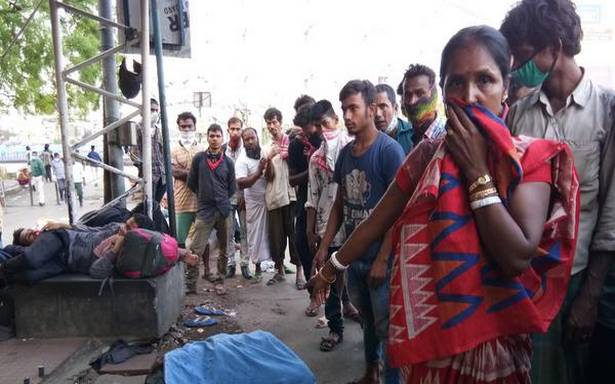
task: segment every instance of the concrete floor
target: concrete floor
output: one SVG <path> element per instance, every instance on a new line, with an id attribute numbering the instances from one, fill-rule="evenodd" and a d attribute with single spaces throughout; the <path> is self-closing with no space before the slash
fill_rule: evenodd
<path id="1" fill-rule="evenodd" d="M 261 284 L 249 284 L 239 277 L 234 281 L 242 287 L 224 300 L 236 311 L 238 325 L 247 332 L 259 329 L 273 333 L 297 353 L 309 366 L 321 384 L 345 383 L 359 377 L 364 370 L 361 328 L 358 323 L 346 321 L 345 341 L 334 351 L 327 353 L 319 351 L 320 338 L 328 334 L 328 329 L 315 329 L 316 318 L 309 318 L 304 315 L 304 310 L 308 303 L 307 291 L 296 291 L 294 284 L 294 275 L 289 275 L 286 282 L 270 287 L 265 286 L 265 282 L 270 277 L 267 273 Z M 67 210 L 65 205 L 56 205 L 53 183 L 46 184 L 47 203 L 44 207 L 30 206 L 29 193 L 25 190 L 15 195 L 7 196 L 8 206 L 5 210 L 4 231 L 4 244 L 10 243 L 14 228 L 33 226 L 41 219 L 50 219 L 67 221 Z M 97 186 L 89 182 L 85 189 L 85 206 L 77 209 L 77 217 L 102 205 L 102 182 Z M 101 382 L 132 383 L 140 380 L 134 377 L 125 380 L 117 376 Z M 85 361 L 63 367 L 72 375 L 80 370 Z"/>
<path id="2" fill-rule="evenodd" d="M 238 291 L 237 315 L 239 324 L 243 330 L 247 332 L 260 329 L 273 333 L 298 354 L 312 370 L 320 384 L 346 383 L 361 376 L 364 368 L 363 357 L 362 332 L 359 324 L 350 320 L 345 320 L 345 330 L 344 341 L 333 352 L 320 352 L 319 347 L 321 337 L 328 335 L 328 329 L 315 329 L 316 318 L 305 317 L 304 310 L 308 303 L 307 291 L 297 291 L 294 287 L 294 276 L 287 278 L 287 282 L 269 287 L 264 283 L 269 276 L 265 275 L 263 283 L 246 287 Z"/>

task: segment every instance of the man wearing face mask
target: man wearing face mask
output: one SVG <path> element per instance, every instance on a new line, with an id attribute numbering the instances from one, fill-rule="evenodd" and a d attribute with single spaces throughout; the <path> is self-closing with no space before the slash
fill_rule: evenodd
<path id="1" fill-rule="evenodd" d="M 156 202 L 160 203 L 166 191 L 166 184 L 163 149 L 162 136 L 158 125 L 160 120 L 159 109 L 160 109 L 158 101 L 152 98 L 150 101 L 151 123 L 152 147 L 152 177 L 153 195 Z M 138 125 L 137 146 L 132 148 L 130 156 L 133 163 L 139 170 L 139 177 L 143 177 L 142 170 L 142 123 Z"/>
<path id="2" fill-rule="evenodd" d="M 435 82 L 435 72 L 430 68 L 421 64 L 411 64 L 405 73 L 402 80 L 397 89 L 397 93 L 402 97 L 402 111 L 411 124 L 413 129 L 412 140 L 414 147 L 424 138 L 437 139 L 443 136 L 446 132 L 446 117 L 438 115 L 437 109 L 439 104 L 438 95 Z"/>
<path id="3" fill-rule="evenodd" d="M 533 335 L 532 380 L 539 383 L 591 383 L 606 382 L 615 375 L 615 275 L 615 266 L 611 269 L 615 248 L 615 92 L 596 85 L 576 62 L 574 57 L 581 52 L 582 29 L 579 17 L 571 0 L 524 0 L 508 13 L 500 29 L 509 42 L 513 57 L 513 76 L 525 87 L 539 87 L 538 91 L 518 101 L 509 112 L 507 122 L 514 135 L 524 135 L 561 141 L 569 145 L 573 152 L 581 193 L 579 232 L 568 291 L 560 312 L 545 335 Z"/>
<path id="4" fill-rule="evenodd" d="M 231 214 L 233 225 L 229 227 L 228 242 L 228 257 L 229 261 L 227 278 L 235 277 L 236 269 L 236 248 L 239 247 L 240 255 L 240 267 L 243 278 L 248 280 L 252 278 L 249 271 L 249 260 L 247 255 L 246 230 L 246 216 L 243 190 L 237 188 L 235 193 L 231 199 L 231 203 L 232 209 Z M 243 127 L 243 121 L 237 117 L 231 117 L 227 123 L 228 142 L 223 147 L 225 154 L 229 156 L 235 164 L 245 150 L 242 144 L 241 131 Z M 239 216 L 239 221 L 236 220 Z"/>
<path id="5" fill-rule="evenodd" d="M 392 87 L 387 84 L 379 84 L 375 87 L 376 91 L 376 96 L 375 100 L 376 106 L 375 123 L 378 130 L 385 132 L 392 138 L 396 140 L 402 147 L 406 155 L 412 150 L 414 145 L 413 140 L 413 133 L 412 126 L 407 122 L 397 117 L 399 108 L 397 103 L 395 93 Z"/>
<path id="6" fill-rule="evenodd" d="M 178 115 L 177 119 L 177 123 L 180 134 L 179 140 L 172 150 L 171 156 L 172 168 L 172 173 L 174 180 L 174 193 L 177 229 L 177 240 L 179 245 L 183 247 L 190 227 L 196 218 L 197 206 L 197 200 L 196 196 L 188 187 L 186 183 L 193 157 L 205 149 L 196 141 L 196 118 L 191 112 L 183 112 Z"/>

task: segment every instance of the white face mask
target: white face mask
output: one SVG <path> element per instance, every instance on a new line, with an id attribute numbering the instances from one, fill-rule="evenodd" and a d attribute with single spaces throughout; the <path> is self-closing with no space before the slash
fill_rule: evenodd
<path id="1" fill-rule="evenodd" d="M 385 133 L 390 134 L 396 129 L 398 124 L 397 113 L 394 113 L 394 114 L 390 123 L 385 129 Z"/>
<path id="2" fill-rule="evenodd" d="M 158 124 L 159 120 L 160 117 L 159 112 L 151 112 L 150 121 L 151 119 L 151 125 L 155 125 Z"/>
<path id="3" fill-rule="evenodd" d="M 195 140 L 195 132 L 193 131 L 181 131 L 180 134 L 180 140 L 182 143 L 183 144 L 190 144 L 194 142 Z"/>

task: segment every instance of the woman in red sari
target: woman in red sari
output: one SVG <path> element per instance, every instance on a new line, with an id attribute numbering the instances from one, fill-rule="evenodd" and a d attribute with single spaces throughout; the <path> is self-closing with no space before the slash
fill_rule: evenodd
<path id="1" fill-rule="evenodd" d="M 481 26 L 463 29 L 450 39 L 442 54 L 440 76 L 448 120 L 446 138 L 434 141 L 424 140 L 407 158 L 387 192 L 373 212 L 352 234 L 338 253 L 333 255 L 311 282 L 322 300 L 330 284 L 366 247 L 394 226 L 389 319 L 388 359 L 392 366 L 400 367 L 403 383 L 529 383 L 531 344 L 529 333 L 545 331 L 557 312 L 566 291 L 576 238 L 578 215 L 578 183 L 571 154 L 564 143 L 511 136 L 503 120 L 508 109 L 504 103 L 510 75 L 510 52 L 505 38 L 494 28 Z"/>

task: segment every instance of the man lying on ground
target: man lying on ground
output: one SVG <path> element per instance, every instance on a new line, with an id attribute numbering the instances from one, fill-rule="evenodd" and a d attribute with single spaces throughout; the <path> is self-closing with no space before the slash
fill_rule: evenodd
<path id="1" fill-rule="evenodd" d="M 49 223 L 40 231 L 32 229 L 20 228 L 14 232 L 13 246 L 3 249 L 11 255 L 8 260 L 0 263 L 0 284 L 21 281 L 32 283 L 64 273 L 75 273 L 88 274 L 93 263 L 109 248 L 119 246 L 116 235 L 123 235 L 128 231 L 140 228 L 152 230 L 154 226 L 153 221 L 143 214 L 134 214 L 124 223 L 111 223 L 101 227 L 89 227 L 81 225 L 70 225 L 59 223 Z M 187 256 L 183 251 L 181 256 Z"/>

